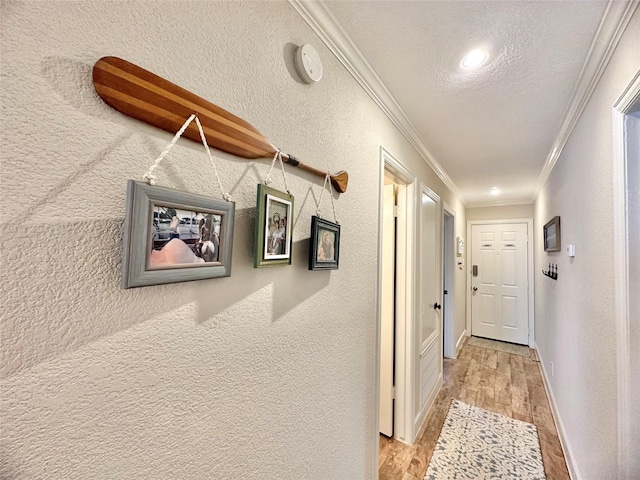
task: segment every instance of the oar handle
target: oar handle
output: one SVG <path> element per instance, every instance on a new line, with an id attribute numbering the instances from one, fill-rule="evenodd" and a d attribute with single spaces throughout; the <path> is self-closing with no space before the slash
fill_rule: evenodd
<path id="1" fill-rule="evenodd" d="M 322 177 L 325 177 L 327 173 L 301 162 L 295 157 L 292 155 L 283 153 L 282 156 L 284 162 L 290 165 L 301 169 L 312 174 Z M 334 175 L 330 175 L 331 182 L 333 186 L 338 192 L 342 193 L 346 192 L 348 181 L 348 173 L 345 171 L 340 171 Z"/>

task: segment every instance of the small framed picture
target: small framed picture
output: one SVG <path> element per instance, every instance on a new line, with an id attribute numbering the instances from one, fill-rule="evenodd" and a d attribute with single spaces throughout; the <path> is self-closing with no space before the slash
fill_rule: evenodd
<path id="1" fill-rule="evenodd" d="M 310 243 L 309 270 L 321 270 L 338 269 L 339 257 L 340 235 L 340 225 L 318 217 L 313 215 L 312 219 Z"/>
<path id="2" fill-rule="evenodd" d="M 561 241 L 560 218 L 559 216 L 554 216 L 550 221 L 545 224 L 543 228 L 544 236 L 544 251 L 549 252 L 556 252 L 561 250 Z"/>
<path id="3" fill-rule="evenodd" d="M 282 192 L 262 184 L 258 184 L 257 197 L 257 214 L 255 236 L 254 268 L 287 264 L 291 264 L 292 231 L 294 199 L 292 195 Z"/>
<path id="4" fill-rule="evenodd" d="M 127 288 L 230 276 L 231 272 L 232 249 L 235 209 L 234 203 L 195 194 L 188 193 L 129 180 L 127 186 L 127 194 L 123 242 L 122 287 Z"/>

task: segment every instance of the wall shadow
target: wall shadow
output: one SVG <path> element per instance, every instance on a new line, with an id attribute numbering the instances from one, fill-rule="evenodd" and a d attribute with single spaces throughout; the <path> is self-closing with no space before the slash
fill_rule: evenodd
<path id="1" fill-rule="evenodd" d="M 307 85 L 301 78 L 297 71 L 295 64 L 295 56 L 298 48 L 298 45 L 289 42 L 284 45 L 283 50 L 283 57 L 285 62 L 285 66 L 290 75 L 292 79 L 298 83 L 303 85 Z"/>
<path id="2" fill-rule="evenodd" d="M 110 213 L 110 218 L 89 218 L 85 220 L 42 220 L 36 215 L 45 205 L 58 205 L 62 194 L 135 139 L 147 151 L 153 154 L 158 148 L 149 138 L 168 141 L 170 134 L 125 116 L 103 103 L 93 89 L 90 64 L 59 57 L 46 57 L 41 64 L 41 73 L 65 102 L 85 115 L 122 126 L 126 132 L 111 140 L 86 163 L 75 166 L 73 172 L 36 198 L 33 204 L 24 206 L 26 221 L 18 223 L 5 221 L 0 224 L 0 246 L 5 254 L 3 269 L 12 272 L 12 287 L 0 293 L 5 320 L 0 327 L 0 336 L 12 342 L 12 351 L 4 353 L 0 368 L 0 376 L 6 378 L 40 363 L 74 351 L 90 343 L 115 334 L 187 304 L 194 303 L 197 307 L 196 322 L 204 323 L 239 302 L 268 286 L 272 286 L 271 320 L 276 321 L 329 285 L 331 271 L 308 271 L 309 238 L 295 240 L 292 247 L 292 265 L 253 269 L 255 207 L 236 210 L 232 270 L 231 277 L 123 290 L 120 286 L 122 255 L 123 218 L 120 210 Z M 255 204 L 255 190 L 245 187 L 252 174 L 260 178 L 256 162 L 229 156 L 228 160 L 245 165 L 231 189 L 231 193 L 242 197 L 240 204 Z M 296 212 L 301 212 L 318 199 L 310 185 L 296 204 Z M 167 162 L 168 173 L 177 181 L 177 189 L 184 186 L 172 164 Z M 301 216 L 296 215 L 293 226 L 304 228 Z M 320 179 L 305 172 L 297 171 L 303 179 Z M 202 146 L 194 142 L 186 142 L 191 148 L 202 150 Z M 34 248 L 35 240 L 42 241 L 46 248 Z"/>
<path id="3" fill-rule="evenodd" d="M 99 119 L 120 125 L 136 133 L 147 135 L 167 144 L 171 141 L 172 134 L 163 130 L 124 114 L 109 106 L 99 97 L 94 88 L 92 74 L 93 65 L 65 57 L 49 56 L 42 59 L 40 73 L 49 83 L 52 89 L 69 105 L 86 116 Z M 183 143 L 190 148 L 198 150 L 205 154 L 201 143 L 189 140 Z M 95 57 L 95 61 L 100 59 Z"/>
<path id="4" fill-rule="evenodd" d="M 198 282 L 195 286 L 198 307 L 197 322 L 203 323 L 249 296 L 269 285 L 274 285 L 272 313 L 272 321 L 276 321 L 288 312 L 327 286 L 330 280 L 330 271 L 308 271 L 309 239 L 294 241 L 292 247 L 292 264 L 261 268 L 257 269 L 253 267 L 255 215 L 255 208 L 236 210 L 232 270 L 231 277 Z M 215 295 L 210 294 L 215 289 Z"/>

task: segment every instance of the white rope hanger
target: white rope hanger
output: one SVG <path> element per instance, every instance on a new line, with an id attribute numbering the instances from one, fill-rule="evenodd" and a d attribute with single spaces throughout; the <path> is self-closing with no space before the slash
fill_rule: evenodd
<path id="1" fill-rule="evenodd" d="M 334 216 L 334 220 L 336 224 L 340 223 L 338 219 L 333 196 L 332 193 L 332 188 L 330 172 L 327 172 L 323 185 L 321 194 L 316 212 L 316 215 L 320 218 L 322 218 L 320 209 L 323 197 L 327 184 L 329 185 L 329 194 L 331 201 Z"/>
<path id="2" fill-rule="evenodd" d="M 287 193 L 291 196 L 291 192 L 288 186 L 285 172 L 284 165 L 282 158 L 282 154 L 280 149 L 277 149 L 271 164 L 270 168 L 266 177 L 264 181 L 263 180 L 264 185 L 268 186 L 271 181 L 271 175 L 277 159 L 279 159 L 280 165 L 282 172 L 285 188 Z"/>
<path id="3" fill-rule="evenodd" d="M 213 155 L 211 153 L 201 124 L 195 112 L 186 121 L 174 136 L 170 143 L 161 153 L 148 170 L 143 176 L 143 180 L 147 182 L 150 185 L 155 185 L 156 176 L 152 173 L 159 165 L 177 142 L 187 128 L 194 119 L 197 125 L 203 145 L 212 165 L 219 188 L 222 194 L 223 199 L 228 202 L 232 201 L 230 194 L 224 191 L 216 166 Z"/>

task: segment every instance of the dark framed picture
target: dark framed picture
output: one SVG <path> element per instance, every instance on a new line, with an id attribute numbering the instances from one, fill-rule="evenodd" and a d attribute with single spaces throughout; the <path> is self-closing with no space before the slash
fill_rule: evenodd
<path id="1" fill-rule="evenodd" d="M 318 217 L 312 216 L 310 243 L 309 270 L 323 270 L 338 269 L 339 257 L 340 235 L 340 225 Z"/>
<path id="2" fill-rule="evenodd" d="M 122 287 L 127 288 L 230 276 L 231 268 L 235 204 L 200 195 L 183 192 L 129 180 L 127 186 L 127 194 L 123 242 Z"/>
<path id="3" fill-rule="evenodd" d="M 255 235 L 254 268 L 287 264 L 291 264 L 292 233 L 294 200 L 293 196 L 262 184 L 258 184 L 257 197 L 257 213 Z"/>
<path id="4" fill-rule="evenodd" d="M 555 252 L 561 250 L 561 240 L 560 217 L 556 216 L 543 226 L 544 243 L 544 251 L 549 252 Z"/>

